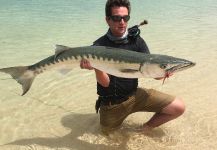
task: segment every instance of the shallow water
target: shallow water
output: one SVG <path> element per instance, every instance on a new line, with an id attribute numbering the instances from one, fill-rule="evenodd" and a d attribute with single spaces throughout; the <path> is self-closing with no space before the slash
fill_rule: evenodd
<path id="1" fill-rule="evenodd" d="M 146 41 L 152 53 L 164 54 L 192 60 L 198 64 L 194 68 L 178 73 L 168 79 L 164 85 L 159 81 L 151 79 L 140 79 L 140 87 L 152 88 L 182 97 L 186 105 L 186 112 L 179 118 L 155 129 L 147 135 L 135 130 L 151 117 L 153 113 L 136 113 L 128 117 L 123 124 L 122 128 L 108 137 L 101 134 L 99 130 L 99 119 L 93 108 L 97 97 L 95 88 L 96 84 L 94 73 L 77 68 L 64 77 L 55 71 L 47 72 L 38 76 L 35 80 L 29 92 L 24 96 L 20 96 L 22 89 L 14 80 L 10 80 L 8 75 L 0 74 L 0 150 L 15 149 L 59 149 L 63 150 L 74 149 L 79 150 L 94 149 L 148 150 L 158 149 L 163 150 L 174 149 L 191 150 L 216 149 L 217 129 L 217 102 L 216 98 L 217 84 L 216 78 L 217 68 L 217 44 L 216 40 L 217 34 L 217 1 L 213 0 L 200 1 L 192 0 L 187 1 L 169 0 L 165 1 L 161 0 L 154 1 L 148 0 L 133 0 L 132 5 L 132 10 L 130 26 L 138 23 L 144 19 L 148 20 L 149 24 L 142 28 L 141 35 Z M 104 19 L 104 5 L 105 1 L 95 0 L 86 1 L 82 0 L 44 1 L 40 0 L 36 1 L 24 0 L 20 1 L 12 0 L 0 0 L 0 56 L 0 68 L 19 65 L 29 65 L 54 54 L 54 44 L 60 44 L 73 47 L 91 45 L 93 41 L 106 32 L 107 28 Z"/>

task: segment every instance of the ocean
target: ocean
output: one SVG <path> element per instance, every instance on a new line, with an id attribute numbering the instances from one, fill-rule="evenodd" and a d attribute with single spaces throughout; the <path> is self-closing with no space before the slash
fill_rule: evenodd
<path id="1" fill-rule="evenodd" d="M 141 112 L 130 115 L 124 122 L 121 128 L 110 136 L 105 136 L 100 132 L 99 117 L 95 112 L 94 106 L 97 98 L 96 89 L 96 81 L 94 71 L 82 70 L 78 67 L 66 75 L 62 75 L 55 71 L 47 72 L 38 76 L 35 80 L 30 90 L 25 96 L 21 96 L 22 90 L 21 86 L 5 74 L 0 73 L 0 149 L 5 150 L 25 150 L 29 149 L 46 150 L 56 149 L 61 150 L 99 150 L 103 149 L 136 150 L 192 150 L 216 150 L 217 141 L 217 116 L 216 101 L 217 83 L 216 77 L 217 69 L 217 44 L 216 40 L 217 34 L 217 0 L 182 0 L 154 0 L 131 0 L 132 9 L 129 27 L 138 24 L 145 19 L 148 20 L 148 25 L 142 26 L 140 35 L 145 39 L 151 53 L 168 55 L 186 59 L 196 62 L 196 66 L 185 71 L 172 75 L 162 86 L 162 81 L 146 78 L 139 79 L 139 87 L 151 88 L 181 97 L 186 105 L 186 111 L 182 116 L 153 130 L 149 136 L 135 130 L 148 120 L 154 114 Z M 105 19 L 105 6 L 106 0 L 59 0 L 0 0 L 0 68 L 23 65 L 30 65 L 54 54 L 55 45 L 59 44 L 74 47 L 91 45 L 98 38 L 106 33 L 108 29 Z"/>

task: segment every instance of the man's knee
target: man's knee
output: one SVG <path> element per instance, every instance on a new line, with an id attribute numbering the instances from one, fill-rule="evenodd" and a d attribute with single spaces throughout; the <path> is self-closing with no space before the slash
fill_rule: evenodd
<path id="1" fill-rule="evenodd" d="M 175 101 L 175 104 L 174 108 L 175 106 L 175 111 L 177 115 L 182 115 L 184 113 L 185 109 L 185 105 L 182 99 L 178 98 L 177 98 L 173 101 Z"/>
<path id="2" fill-rule="evenodd" d="M 179 98 L 175 98 L 173 102 L 172 102 L 161 111 L 164 113 L 165 113 L 173 115 L 179 116 L 183 114 L 185 110 L 185 106 L 183 100 Z"/>

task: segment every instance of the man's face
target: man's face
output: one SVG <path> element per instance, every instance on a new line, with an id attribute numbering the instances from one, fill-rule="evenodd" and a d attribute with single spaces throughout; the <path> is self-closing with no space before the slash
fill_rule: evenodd
<path id="1" fill-rule="evenodd" d="M 124 21 L 124 19 L 122 19 L 119 21 L 116 20 L 115 22 L 112 18 L 108 17 L 106 17 L 107 24 L 108 24 L 113 35 L 119 37 L 123 36 L 127 28 L 127 21 Z M 120 17 L 128 16 L 128 9 L 125 7 L 112 7 L 111 12 L 112 12 L 112 16 L 122 16 Z"/>

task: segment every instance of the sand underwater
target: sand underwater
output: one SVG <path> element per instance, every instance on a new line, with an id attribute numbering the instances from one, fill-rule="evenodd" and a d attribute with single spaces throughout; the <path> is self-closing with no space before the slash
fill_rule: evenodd
<path id="1" fill-rule="evenodd" d="M 148 20 L 149 24 L 141 29 L 141 35 L 147 43 L 151 52 L 158 54 L 164 54 L 187 59 L 197 63 L 195 67 L 176 74 L 170 78 L 162 86 L 162 81 L 147 78 L 139 79 L 139 87 L 152 88 L 181 97 L 185 103 L 187 111 L 179 118 L 155 129 L 148 135 L 134 130 L 139 127 L 151 117 L 154 113 L 136 113 L 129 116 L 124 122 L 120 129 L 108 137 L 100 133 L 99 117 L 95 112 L 94 107 L 97 97 L 95 76 L 93 71 L 82 70 L 78 67 L 68 74 L 64 76 L 55 71 L 47 72 L 38 76 L 35 80 L 30 90 L 25 96 L 21 96 L 22 88 L 14 80 L 10 80 L 8 75 L 0 73 L 0 150 L 27 150 L 31 149 L 44 150 L 102 150 L 111 149 L 128 150 L 192 150 L 217 150 L 217 108 L 217 100 L 216 96 L 217 88 L 216 76 L 217 72 L 217 27 L 217 1 L 213 0 L 201 1 L 192 0 L 188 1 L 169 0 L 147 1 L 136 0 L 132 2 L 132 12 L 129 26 L 135 25 L 144 19 Z M 0 1 L 0 68 L 21 65 L 30 65 L 54 54 L 54 44 L 61 44 L 73 47 L 91 45 L 93 41 L 106 32 L 107 28 L 104 19 L 104 7 L 105 1 L 90 1 L 78 0 L 70 1 L 64 0 L 60 2 L 56 0 L 52 1 L 18 1 Z"/>

